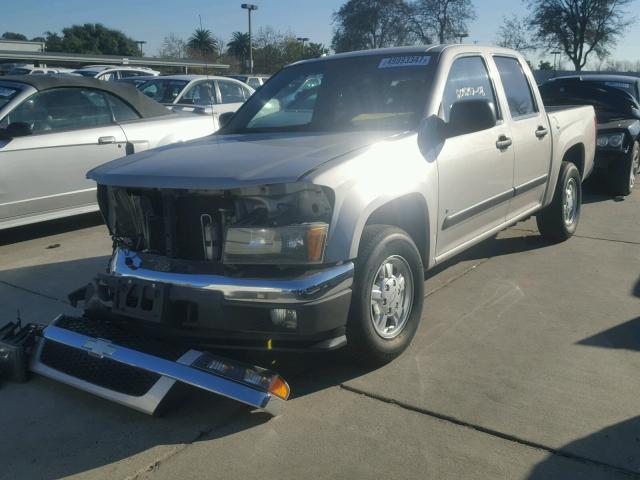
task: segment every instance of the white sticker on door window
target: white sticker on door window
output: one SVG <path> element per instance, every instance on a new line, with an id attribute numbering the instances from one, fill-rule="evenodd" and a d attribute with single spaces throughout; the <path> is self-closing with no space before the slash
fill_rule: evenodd
<path id="1" fill-rule="evenodd" d="M 379 66 L 380 69 L 387 68 L 392 68 L 414 66 L 425 66 L 429 64 L 431 56 L 417 55 L 419 56 L 408 56 L 394 57 L 384 58 L 380 61 Z"/>

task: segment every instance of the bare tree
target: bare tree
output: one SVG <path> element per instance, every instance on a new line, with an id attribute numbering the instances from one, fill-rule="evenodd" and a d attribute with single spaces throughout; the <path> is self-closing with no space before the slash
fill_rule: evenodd
<path id="1" fill-rule="evenodd" d="M 503 17 L 503 24 L 498 28 L 496 43 L 497 45 L 506 48 L 510 48 L 522 52 L 532 51 L 536 49 L 535 43 L 529 34 L 529 27 L 526 21 L 515 15 L 511 17 Z"/>
<path id="2" fill-rule="evenodd" d="M 620 35 L 634 22 L 625 9 L 633 0 L 527 0 L 532 12 L 530 21 L 540 37 L 549 47 L 562 49 L 574 65 L 576 71 L 580 71 L 587 63 L 590 54 L 594 53 L 601 59 L 607 56 L 611 47 L 615 45 Z"/>
<path id="3" fill-rule="evenodd" d="M 173 33 L 171 33 L 165 37 L 161 46 L 158 52 L 158 56 L 162 58 L 168 58 L 179 59 L 187 57 L 187 49 L 186 42 L 182 39 Z"/>
<path id="4" fill-rule="evenodd" d="M 412 4 L 413 12 L 413 21 L 417 36 L 425 43 L 431 43 L 434 37 L 442 44 L 468 33 L 468 24 L 476 18 L 475 10 L 471 0 L 417 0 Z"/>
<path id="5" fill-rule="evenodd" d="M 404 0 L 349 0 L 333 15 L 334 31 L 332 45 L 335 51 L 339 52 L 362 49 L 367 49 L 403 45 L 411 42 L 411 31 L 409 27 L 412 10 Z"/>

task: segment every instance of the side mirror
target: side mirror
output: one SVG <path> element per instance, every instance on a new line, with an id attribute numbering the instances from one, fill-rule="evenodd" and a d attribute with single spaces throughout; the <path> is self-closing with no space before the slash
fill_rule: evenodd
<path id="1" fill-rule="evenodd" d="M 485 130 L 492 128 L 496 125 L 497 121 L 495 110 L 492 102 L 485 100 L 477 100 L 473 99 L 454 103 L 451 108 L 449 116 L 449 121 L 447 125 L 447 137 L 452 137 Z"/>
<path id="2" fill-rule="evenodd" d="M 21 122 L 13 122 L 6 127 L 2 133 L 2 137 L 9 139 L 13 138 L 20 137 L 28 136 L 32 134 L 32 130 L 31 126 L 27 123 Z"/>
<path id="3" fill-rule="evenodd" d="M 230 121 L 233 116 L 234 116 L 235 112 L 227 112 L 220 114 L 218 119 L 220 126 L 220 128 L 224 128 Z"/>
<path id="4" fill-rule="evenodd" d="M 429 161 L 434 160 L 440 151 L 447 137 L 447 125 L 441 118 L 436 115 L 431 116 L 423 119 L 420 124 L 418 132 L 418 145 L 423 156 Z"/>

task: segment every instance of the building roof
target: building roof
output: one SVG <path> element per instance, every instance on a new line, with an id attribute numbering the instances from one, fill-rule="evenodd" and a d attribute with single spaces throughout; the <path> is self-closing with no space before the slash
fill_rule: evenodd
<path id="1" fill-rule="evenodd" d="M 164 106 L 141 93 L 133 86 L 129 84 L 121 82 L 110 82 L 78 76 L 62 75 L 21 75 L 17 76 L 6 76 L 0 77 L 0 83 L 9 82 L 28 85 L 39 91 L 47 90 L 57 88 L 68 88 L 72 87 L 83 88 L 90 88 L 104 91 L 116 95 L 132 106 L 142 117 L 156 117 L 171 114 L 171 112 Z"/>

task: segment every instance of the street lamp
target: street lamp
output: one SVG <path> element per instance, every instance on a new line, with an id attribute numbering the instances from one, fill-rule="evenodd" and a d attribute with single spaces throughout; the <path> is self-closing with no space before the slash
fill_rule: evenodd
<path id="1" fill-rule="evenodd" d="M 241 8 L 248 10 L 248 22 L 249 44 L 249 53 L 250 73 L 253 74 L 253 62 L 252 39 L 252 31 L 251 16 L 251 12 L 258 9 L 258 6 L 254 4 L 249 4 L 245 3 L 241 4 Z"/>
<path id="2" fill-rule="evenodd" d="M 146 41 L 135 41 L 136 44 L 138 44 L 140 55 L 140 56 L 144 56 L 143 51 L 143 45 L 147 43 Z"/>
<path id="3" fill-rule="evenodd" d="M 464 38 L 468 38 L 469 36 L 469 34 L 465 32 L 462 32 L 457 34 L 454 36 L 459 38 L 459 43 L 462 44 Z"/>
<path id="4" fill-rule="evenodd" d="M 302 53 L 304 56 L 304 52 L 305 42 L 306 42 L 310 40 L 308 37 L 297 37 L 297 41 L 301 42 L 302 46 Z"/>
<path id="5" fill-rule="evenodd" d="M 556 63 L 557 57 L 561 55 L 563 53 L 560 51 L 555 50 L 557 51 L 552 51 L 551 53 L 554 57 L 554 72 L 557 72 L 558 69 L 560 65 L 558 60 L 558 65 L 556 68 Z"/>

